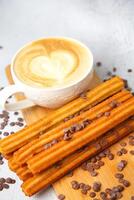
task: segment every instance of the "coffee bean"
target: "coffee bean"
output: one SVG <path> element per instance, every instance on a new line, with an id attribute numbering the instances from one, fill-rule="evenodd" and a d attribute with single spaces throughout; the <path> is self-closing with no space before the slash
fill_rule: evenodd
<path id="1" fill-rule="evenodd" d="M 96 196 L 96 193 L 94 192 L 90 192 L 89 195 L 92 199 L 93 198 Z"/>
<path id="2" fill-rule="evenodd" d="M 98 175 L 98 172 L 94 171 L 91 171 L 90 173 L 92 177 L 94 177 Z"/>
<path id="3" fill-rule="evenodd" d="M 120 150 L 122 153 L 122 154 L 126 154 L 128 152 L 127 149 L 123 148 Z"/>
<path id="4" fill-rule="evenodd" d="M 128 72 L 131 73 L 132 71 L 132 69 L 128 69 Z"/>
<path id="5" fill-rule="evenodd" d="M 3 186 L 3 188 L 8 189 L 9 187 L 9 185 L 4 183 Z"/>
<path id="6" fill-rule="evenodd" d="M 1 159 L 0 161 L 0 165 L 3 165 L 4 163 Z"/>
<path id="7" fill-rule="evenodd" d="M 93 185 L 93 189 L 95 192 L 99 192 L 101 189 L 101 183 L 99 182 L 94 182 Z"/>
<path id="8" fill-rule="evenodd" d="M 104 192 L 100 192 L 100 196 L 102 199 L 106 199 L 107 198 L 107 194 Z"/>
<path id="9" fill-rule="evenodd" d="M 15 110 L 14 115 L 18 115 L 20 113 L 16 111 Z"/>
<path id="10" fill-rule="evenodd" d="M 71 184 L 72 184 L 72 188 L 75 190 L 78 190 L 80 187 L 79 183 L 76 181 L 72 181 Z"/>
<path id="11" fill-rule="evenodd" d="M 106 188 L 105 191 L 106 193 L 110 195 L 112 191 L 110 188 Z"/>
<path id="12" fill-rule="evenodd" d="M 131 138 L 129 141 L 129 145 L 134 146 L 134 138 Z"/>
<path id="13" fill-rule="evenodd" d="M 127 165 L 127 161 L 126 160 L 122 160 L 118 163 L 117 167 L 118 171 L 122 171 L 125 167 Z"/>
<path id="14" fill-rule="evenodd" d="M 85 161 L 81 166 L 81 167 L 85 172 L 87 169 L 87 163 Z"/>
<path id="15" fill-rule="evenodd" d="M 12 183 L 12 179 L 9 177 L 5 180 L 6 182 L 7 183 L 11 184 Z"/>
<path id="16" fill-rule="evenodd" d="M 15 184 L 16 182 L 16 180 L 12 179 L 12 180 L 11 184 Z"/>
<path id="17" fill-rule="evenodd" d="M 120 146 L 124 147 L 128 144 L 126 142 L 122 142 L 121 141 Z"/>
<path id="18" fill-rule="evenodd" d="M 123 179 L 123 182 L 122 182 L 125 187 L 129 187 L 130 186 L 130 182 L 127 180 Z"/>
<path id="19" fill-rule="evenodd" d="M 113 72 L 116 72 L 117 70 L 117 68 L 115 67 L 113 67 Z"/>
<path id="20" fill-rule="evenodd" d="M 5 183 L 5 178 L 0 178 L 0 182 L 1 184 Z"/>
<path id="21" fill-rule="evenodd" d="M 134 155 L 134 150 L 130 150 L 130 154 L 133 155 Z"/>
<path id="22" fill-rule="evenodd" d="M 117 151 L 117 155 L 120 156 L 122 156 L 122 152 L 121 151 Z"/>
<path id="23" fill-rule="evenodd" d="M 112 108 L 116 108 L 118 106 L 118 102 L 115 100 L 114 100 L 108 105 Z"/>
<path id="24" fill-rule="evenodd" d="M 118 187 L 119 192 L 122 192 L 124 189 L 125 188 L 121 185 L 116 186 Z"/>
<path id="25" fill-rule="evenodd" d="M 95 116 L 98 118 L 100 118 L 105 114 L 101 112 L 102 113 L 99 113 Z"/>
<path id="26" fill-rule="evenodd" d="M 15 122 L 11 122 L 10 125 L 11 126 L 15 126 Z"/>
<path id="27" fill-rule="evenodd" d="M 72 134 L 68 133 L 65 133 L 63 137 L 63 140 L 67 141 L 71 139 L 72 139 Z"/>
<path id="28" fill-rule="evenodd" d="M 99 60 L 96 64 L 97 67 L 100 67 L 102 64 Z"/>
<path id="29" fill-rule="evenodd" d="M 115 176 L 115 178 L 119 179 L 124 178 L 124 175 L 121 173 L 116 173 Z"/>
<path id="30" fill-rule="evenodd" d="M 107 74 L 108 76 L 112 76 L 112 72 L 108 71 Z"/>
<path id="31" fill-rule="evenodd" d="M 20 117 L 16 119 L 20 122 L 23 122 L 24 121 L 23 118 Z"/>
<path id="32" fill-rule="evenodd" d="M 113 160 L 114 158 L 114 156 L 111 152 L 108 156 L 109 160 Z"/>
<path id="33" fill-rule="evenodd" d="M 64 200 L 65 199 L 65 195 L 61 194 L 59 194 L 58 197 L 59 200 Z"/>
<path id="34" fill-rule="evenodd" d="M 92 163 L 96 163 L 97 161 L 96 157 L 92 157 L 91 160 Z"/>
<path id="35" fill-rule="evenodd" d="M 110 116 L 110 112 L 105 112 L 104 115 L 105 116 L 107 117 Z"/>
<path id="36" fill-rule="evenodd" d="M 8 136 L 9 134 L 9 132 L 4 132 L 3 134 L 4 136 Z"/>
<path id="37" fill-rule="evenodd" d="M 100 160 L 99 162 L 98 160 L 98 164 L 100 167 L 104 165 L 105 163 L 104 162 Z"/>
<path id="38" fill-rule="evenodd" d="M 80 189 L 84 189 L 85 185 L 84 183 L 80 183 L 80 185 L 79 183 Z"/>
<path id="39" fill-rule="evenodd" d="M 88 192 L 87 190 L 83 188 L 81 191 L 82 194 L 86 195 Z"/>

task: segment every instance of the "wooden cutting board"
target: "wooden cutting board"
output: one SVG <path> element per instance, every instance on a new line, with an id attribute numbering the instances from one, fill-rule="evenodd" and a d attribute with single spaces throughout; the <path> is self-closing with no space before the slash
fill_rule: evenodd
<path id="1" fill-rule="evenodd" d="M 106 158 L 102 158 L 105 163 L 105 165 L 98 170 L 99 174 L 99 175 L 95 177 L 91 177 L 87 171 L 83 171 L 80 167 L 75 170 L 72 177 L 70 177 L 66 176 L 59 180 L 55 183 L 54 182 L 53 187 L 57 194 L 63 194 L 66 196 L 66 200 L 87 200 L 92 199 L 89 195 L 85 195 L 80 192 L 80 190 L 73 190 L 70 183 L 72 180 L 76 180 L 79 182 L 83 182 L 92 185 L 93 182 L 99 180 L 102 184 L 102 188 L 103 192 L 107 187 L 117 186 L 118 182 L 114 175 L 117 171 L 116 167 L 118 162 L 123 159 L 124 159 L 128 161 L 128 165 L 123 171 L 125 178 L 131 182 L 131 186 L 126 189 L 123 193 L 123 200 L 129 200 L 132 195 L 134 195 L 134 156 L 133 156 L 128 153 L 122 156 L 120 157 L 116 155 L 116 152 L 121 148 L 120 143 L 114 144 L 111 148 L 112 153 L 115 154 L 115 158 L 111 161 Z M 51 112 L 53 112 L 53 110 L 48 109 L 37 106 L 30 108 L 22 111 L 24 118 L 27 124 L 30 124 L 42 117 L 47 115 Z M 6 66 L 6 75 L 10 84 L 13 84 L 13 80 L 10 71 L 10 66 Z M 94 72 L 94 80 L 91 86 L 92 88 L 99 84 L 101 82 L 100 80 Z M 17 94 L 16 96 L 17 100 L 20 100 L 26 98 L 21 94 Z M 132 149 L 132 146 L 131 146 L 127 144 L 127 148 L 128 152 Z M 127 137 L 122 140 L 128 143 L 128 139 Z M 99 199 L 99 192 L 96 197 L 97 198 L 98 197 Z"/>

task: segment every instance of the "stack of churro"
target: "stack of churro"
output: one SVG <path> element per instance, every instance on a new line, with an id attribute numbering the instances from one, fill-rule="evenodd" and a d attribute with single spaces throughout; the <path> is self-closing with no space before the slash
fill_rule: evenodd
<path id="1" fill-rule="evenodd" d="M 124 81 L 118 77 L 115 77 L 105 82 L 104 82 L 92 90 L 87 92 L 87 94 L 78 98 L 58 109 L 48 116 L 14 134 L 3 139 L 0 144 L 1 153 L 8 159 L 9 168 L 16 173 L 23 182 L 22 189 L 26 195 L 30 196 L 38 192 L 42 189 L 45 188 L 60 178 L 87 159 L 106 148 L 134 130 L 134 121 L 131 119 L 127 119 L 134 115 L 134 98 L 132 94 L 124 88 Z"/>

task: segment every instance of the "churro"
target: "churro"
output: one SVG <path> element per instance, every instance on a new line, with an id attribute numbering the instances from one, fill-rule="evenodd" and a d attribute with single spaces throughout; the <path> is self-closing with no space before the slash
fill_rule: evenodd
<path id="1" fill-rule="evenodd" d="M 96 104 L 102 101 L 108 97 L 116 93 L 121 90 L 124 86 L 123 79 L 122 81 L 119 77 L 115 77 L 110 80 L 106 81 L 87 93 L 87 98 L 86 100 L 82 98 L 81 97 L 76 99 L 60 108 L 56 110 L 51 114 L 49 116 L 42 119 L 14 134 L 7 137 L 2 140 L 0 146 L 1 151 L 3 154 L 7 154 L 11 153 L 15 151 L 21 147 L 26 144 L 34 138 L 38 137 L 42 131 L 44 133 L 47 129 L 56 124 L 63 121 L 63 119 L 73 114 L 90 105 Z"/>
<path id="2" fill-rule="evenodd" d="M 54 128 L 38 138 L 30 142 L 26 145 L 25 145 L 17 151 L 14 154 L 14 158 L 19 165 L 21 165 L 27 161 L 30 158 L 36 154 L 44 150 L 45 148 L 45 144 L 46 144 L 54 140 L 55 138 L 58 142 L 58 140 L 61 136 L 62 138 L 64 134 L 63 130 L 68 127 L 79 122 L 79 124 L 83 120 L 87 118 L 91 119 L 89 120 L 94 120 L 99 113 L 104 113 L 109 111 L 113 108 L 111 106 L 110 108 L 110 103 L 114 101 L 119 102 L 117 103 L 122 103 L 131 97 L 132 97 L 132 95 L 129 91 L 125 90 L 122 91 L 116 94 L 99 104 L 87 111 L 76 117 L 75 117 L 72 119 L 63 124 L 59 125 L 58 127 Z"/>
<path id="3" fill-rule="evenodd" d="M 27 196 L 31 196 L 36 193 L 43 189 L 44 189 L 56 181 L 67 173 L 71 170 L 75 168 L 81 164 L 81 163 L 90 158 L 99 152 L 104 150 L 104 149 L 108 147 L 133 131 L 134 131 L 134 120 L 129 119 L 119 125 L 110 131 L 108 132 L 102 137 L 96 141 L 94 141 L 87 146 L 89 147 L 87 147 L 81 151 L 74 153 L 68 157 L 64 159 L 60 167 L 61 168 L 55 168 L 54 166 L 43 172 L 37 175 L 35 175 L 24 182 L 21 187 L 22 187 L 22 189 Z"/>
<path id="4" fill-rule="evenodd" d="M 38 173 L 46 169 L 50 166 L 69 155 L 78 149 L 90 142 L 95 138 L 99 137 L 112 128 L 128 118 L 134 114 L 134 97 L 131 97 L 131 98 L 116 108 L 112 110 L 109 116 L 103 116 L 90 124 L 84 129 L 75 134 L 74 135 L 71 140 L 67 141 L 62 140 L 61 142 L 56 144 L 46 151 L 43 151 L 32 158 L 28 160 L 27 165 L 28 163 L 28 167 L 32 172 L 34 174 Z"/>

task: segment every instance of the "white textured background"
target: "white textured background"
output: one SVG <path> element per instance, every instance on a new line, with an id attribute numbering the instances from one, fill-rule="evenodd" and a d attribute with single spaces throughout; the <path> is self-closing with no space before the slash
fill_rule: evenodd
<path id="1" fill-rule="evenodd" d="M 15 52 L 23 45 L 29 41 L 48 36 L 67 36 L 75 38 L 83 42 L 92 50 L 94 57 L 94 63 L 100 60 L 103 64 L 103 66 L 95 69 L 102 78 L 105 78 L 108 71 L 112 71 L 113 66 L 117 67 L 117 74 L 129 79 L 130 86 L 134 88 L 134 72 L 130 73 L 127 72 L 128 67 L 134 70 L 134 0 L 0 0 L 0 45 L 4 47 L 0 51 L 0 81 L 2 86 L 7 84 L 5 77 L 4 70 L 5 66 L 11 62 L 11 59 Z M 17 184 L 6 191 L 0 192 L 0 200 L 25 200 L 30 198 L 24 197 L 19 188 L 19 184 Z M 50 190 L 39 196 L 33 197 L 33 199 L 46 200 L 54 200 L 56 198 L 53 192 Z M 9 171 L 6 166 L 0 166 L 0 176 L 7 176 L 10 174 L 14 175 Z"/>

